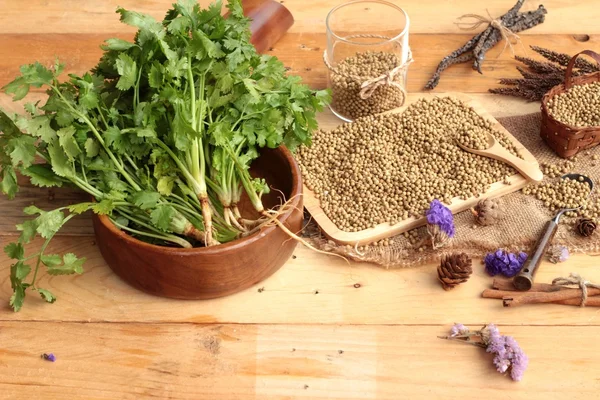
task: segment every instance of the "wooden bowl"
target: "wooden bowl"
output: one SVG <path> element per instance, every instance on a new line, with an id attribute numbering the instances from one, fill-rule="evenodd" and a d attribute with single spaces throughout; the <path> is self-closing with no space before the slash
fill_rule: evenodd
<path id="1" fill-rule="evenodd" d="M 217 246 L 188 249 L 157 246 L 138 240 L 114 226 L 107 216 L 93 216 L 93 222 L 97 244 L 103 257 L 112 270 L 125 281 L 138 289 L 157 296 L 184 299 L 206 299 L 224 296 L 241 291 L 261 281 L 274 273 L 288 260 L 298 243 L 277 226 L 269 226 L 250 236 Z M 281 147 L 277 149 L 265 149 L 253 164 L 251 170 L 252 175 L 265 178 L 270 186 L 282 191 L 293 207 L 278 217 L 292 232 L 299 232 L 303 225 L 301 172 L 288 149 Z M 280 203 L 281 194 L 273 190 L 262 199 L 266 208 Z M 252 208 L 247 199 L 242 199 L 241 212 L 247 216 Z"/>

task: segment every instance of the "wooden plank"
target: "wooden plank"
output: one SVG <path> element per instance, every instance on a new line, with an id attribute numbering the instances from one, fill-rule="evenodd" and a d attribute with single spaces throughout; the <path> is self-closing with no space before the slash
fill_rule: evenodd
<path id="1" fill-rule="evenodd" d="M 27 31 L 34 33 L 99 33 L 120 31 L 124 30 L 115 11 L 118 6 L 152 15 L 158 19 L 162 19 L 173 1 L 169 0 L 114 0 L 96 1 L 56 0 L 49 2 L 45 0 L 31 0 L 26 3 L 3 0 L 1 6 L 3 11 L 0 17 L 0 33 L 11 33 Z M 452 1 L 405 1 L 396 3 L 405 9 L 410 19 L 410 33 L 460 33 L 459 28 L 455 24 L 457 17 L 473 12 L 487 17 L 486 8 L 494 18 L 504 14 L 516 1 L 492 0 L 477 3 L 470 0 L 454 0 Z M 597 5 L 596 0 L 579 0 L 575 3 L 562 0 L 526 1 L 522 11 L 535 10 L 539 4 L 544 4 L 548 11 L 546 22 L 530 30 L 524 31 L 519 35 L 564 33 L 591 34 L 600 33 L 595 14 L 591 12 Z M 345 2 L 341 0 L 332 1 L 314 0 L 280 0 L 292 13 L 296 20 L 291 32 L 300 33 L 325 32 L 325 19 L 329 11 L 334 7 Z M 378 29 L 376 18 L 366 20 L 363 15 L 364 11 L 360 8 L 357 13 L 346 19 L 348 26 L 362 26 Z M 204 6 L 211 2 L 208 0 L 200 0 L 199 3 Z"/>
<path id="2" fill-rule="evenodd" d="M 61 253 L 71 252 L 87 258 L 84 275 L 51 277 L 42 272 L 38 285 L 51 291 L 59 298 L 55 304 L 47 304 L 33 294 L 28 295 L 25 306 L 16 314 L 8 309 L 8 300 L 12 292 L 8 278 L 10 262 L 3 252 L 0 256 L 0 321 L 28 321 L 153 322 L 238 323 L 397 324 L 450 324 L 457 321 L 476 324 L 484 320 L 505 324 L 556 325 L 600 325 L 598 309 L 555 305 L 535 305 L 512 308 L 503 308 L 500 300 L 480 299 L 481 292 L 490 286 L 492 281 L 478 260 L 474 260 L 474 272 L 469 281 L 450 292 L 445 292 L 438 283 L 434 264 L 412 269 L 386 270 L 366 264 L 347 264 L 338 258 L 324 256 L 299 246 L 293 258 L 278 272 L 263 282 L 242 292 L 225 298 L 202 301 L 181 301 L 150 296 L 135 290 L 119 279 L 107 266 L 99 253 L 92 237 L 71 238 L 59 237 L 52 242 L 46 253 Z M 550 282 L 553 278 L 577 272 L 592 282 L 600 282 L 600 271 L 597 257 L 573 255 L 568 264 L 543 264 L 536 278 L 537 282 Z M 38 240 L 26 248 L 33 253 L 42 243 Z M 5 237 L 2 243 L 8 243 L 10 237 Z"/>
<path id="3" fill-rule="evenodd" d="M 517 383 L 495 371 L 491 355 L 478 348 L 438 339 L 438 335 L 446 334 L 450 326 L 315 326 L 271 325 L 253 326 L 227 325 L 206 326 L 186 324 L 182 325 L 41 323 L 5 323 L 0 324 L 0 394 L 7 399 L 173 399 L 325 399 L 398 399 L 400 394 L 414 400 L 447 397 L 449 391 L 458 399 L 500 398 L 498 392 L 505 398 L 529 400 L 552 398 L 594 398 L 600 387 L 598 376 L 600 357 L 589 345 L 597 339 L 597 327 L 500 327 L 501 332 L 515 337 L 531 360 L 522 382 Z M 58 360 L 52 363 L 41 359 L 39 354 L 53 352 Z M 440 359 L 452 361 L 441 364 Z"/>
<path id="4" fill-rule="evenodd" d="M 101 55 L 100 46 L 104 39 L 111 37 L 132 38 L 132 34 L 120 32 L 103 34 L 0 34 L 0 87 L 9 82 L 18 74 L 20 66 L 37 60 L 46 65 L 53 65 L 56 56 L 66 64 L 66 73 L 83 73 L 96 65 Z M 289 33 L 279 42 L 270 53 L 280 58 L 283 63 L 290 68 L 290 73 L 301 76 L 309 86 L 317 88 L 327 87 L 327 70 L 322 61 L 322 55 L 326 45 L 326 37 L 324 33 L 309 34 Z M 468 93 L 478 92 L 482 93 L 493 87 L 499 87 L 498 79 L 518 76 L 517 65 L 508 49 L 501 54 L 503 46 L 497 46 L 488 53 L 483 66 L 483 76 L 471 69 L 471 64 L 462 64 L 450 67 L 443 75 L 436 92 L 445 92 L 458 91 Z M 462 34 L 412 34 L 410 41 L 415 61 L 408 70 L 408 92 L 421 92 L 441 59 L 464 43 L 471 36 Z M 523 46 L 535 45 L 546 47 L 570 54 L 586 49 L 600 46 L 600 35 L 592 36 L 587 43 L 578 42 L 570 35 L 529 35 L 523 38 Z M 523 48 L 516 46 L 517 53 L 523 54 Z M 534 52 L 529 50 L 527 55 L 534 56 Z"/>
<path id="5" fill-rule="evenodd" d="M 419 218 L 411 217 L 392 225 L 388 222 L 380 224 L 374 227 L 356 232 L 350 232 L 339 229 L 323 210 L 319 198 L 304 184 L 304 206 L 309 212 L 324 234 L 330 239 L 340 244 L 358 246 L 364 245 L 395 236 L 410 230 L 427 224 L 427 220 L 424 216 Z M 520 190 L 531 182 L 518 172 L 506 179 L 507 184 L 502 181 L 491 184 L 488 190 L 477 197 L 473 196 L 466 199 L 455 196 L 447 206 L 455 214 L 470 209 L 483 199 L 500 197 Z M 511 141 L 522 158 L 532 164 L 532 169 L 542 174 L 535 158 L 526 148 L 491 115 L 487 109 L 474 99 L 461 93 L 447 93 L 446 95 L 460 100 L 465 104 L 473 108 L 478 115 L 491 122 L 494 130 L 503 133 Z M 405 105 L 389 112 L 392 113 L 401 113 L 420 98 L 432 99 L 439 96 L 431 94 L 414 94 L 407 97 Z M 319 121 L 320 129 L 332 130 L 343 123 L 337 118 L 326 118 L 322 116 Z"/>

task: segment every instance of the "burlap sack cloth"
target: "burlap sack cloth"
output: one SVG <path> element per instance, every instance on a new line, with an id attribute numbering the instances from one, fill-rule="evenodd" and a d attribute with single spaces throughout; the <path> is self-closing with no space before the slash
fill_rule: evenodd
<path id="1" fill-rule="evenodd" d="M 545 225 L 555 214 L 545 207 L 541 201 L 530 195 L 525 195 L 519 191 L 500 198 L 501 204 L 505 212 L 505 217 L 493 226 L 474 226 L 475 222 L 473 215 L 468 210 L 455 215 L 456 236 L 442 249 L 435 251 L 428 247 L 422 253 L 401 235 L 394 237 L 394 242 L 391 246 L 369 245 L 361 249 L 336 244 L 323 236 L 314 222 L 309 222 L 304 232 L 311 244 L 320 249 L 340 254 L 352 260 L 373 263 L 386 268 L 396 268 L 416 266 L 428 262 L 436 262 L 442 253 L 451 252 L 464 252 L 475 258 L 481 258 L 488 252 L 501 248 L 513 251 L 521 250 L 529 252 L 543 230 Z M 539 113 L 521 116 L 502 118 L 497 120 L 520 141 L 537 159 L 540 164 L 546 163 L 553 164 L 563 160 L 550 150 L 539 136 L 541 118 Z M 587 238 L 577 235 L 571 225 L 561 224 L 553 243 L 566 245 L 571 253 L 600 252 L 600 231 Z M 597 200 L 599 190 L 597 186 L 600 181 L 600 166 L 593 167 L 592 155 L 600 155 L 600 146 L 588 151 L 591 155 L 587 156 L 581 153 L 570 172 L 588 175 L 596 184 L 592 198 Z M 426 237 L 425 228 L 419 228 L 419 236 Z M 553 180 L 545 177 L 544 182 Z"/>

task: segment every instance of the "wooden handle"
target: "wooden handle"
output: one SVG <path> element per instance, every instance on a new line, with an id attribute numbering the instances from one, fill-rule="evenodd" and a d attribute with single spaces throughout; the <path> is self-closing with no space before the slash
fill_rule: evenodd
<path id="1" fill-rule="evenodd" d="M 523 175 L 530 180 L 537 182 L 541 182 L 544 176 L 537 162 L 526 161 L 520 158 L 505 150 L 506 154 L 503 154 L 503 161 L 512 166 L 516 169 Z"/>
<path id="2" fill-rule="evenodd" d="M 258 53 L 263 53 L 269 50 L 290 28 L 294 22 L 294 18 L 288 9 L 279 2 L 272 0 L 244 0 L 243 3 L 244 14 L 252 20 L 250 28 L 252 35 L 250 41 L 256 48 Z"/>
<path id="3" fill-rule="evenodd" d="M 572 74 L 572 70 L 578 57 L 583 54 L 587 55 L 591 57 L 600 65 L 600 55 L 593 51 L 589 50 L 585 50 L 572 57 L 567 67 L 565 77 L 565 89 L 567 90 L 572 87 L 572 79 L 571 81 Z"/>
<path id="4" fill-rule="evenodd" d="M 532 253 L 527 260 L 520 271 L 515 277 L 513 282 L 516 289 L 518 290 L 525 291 L 530 290 L 533 285 L 533 279 L 536 272 L 548 249 L 557 230 L 558 226 L 557 222 L 552 220 L 547 223 L 545 231 L 536 244 Z"/>

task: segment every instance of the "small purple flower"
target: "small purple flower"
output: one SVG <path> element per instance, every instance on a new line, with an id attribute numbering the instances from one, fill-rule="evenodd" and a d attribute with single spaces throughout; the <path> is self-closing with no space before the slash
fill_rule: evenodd
<path id="1" fill-rule="evenodd" d="M 562 245 L 554 245 L 548 250 L 548 254 L 549 260 L 553 263 L 557 263 L 566 261 L 569 257 L 570 256 L 569 251 L 567 247 Z"/>
<path id="2" fill-rule="evenodd" d="M 455 229 L 452 212 L 438 200 L 434 199 L 430 204 L 430 208 L 426 213 L 427 220 L 429 224 L 438 225 L 442 231 L 450 237 L 454 237 L 455 233 Z"/>
<path id="3" fill-rule="evenodd" d="M 505 373 L 510 369 L 511 378 L 516 381 L 520 381 L 528 365 L 528 358 L 524 353 L 514 338 L 510 336 L 501 336 L 499 334 L 491 339 L 486 350 L 487 352 L 495 354 L 493 362 L 499 373 Z"/>
<path id="4" fill-rule="evenodd" d="M 469 333 L 469 329 L 462 324 L 457 323 L 452 327 L 450 332 L 450 336 L 453 337 L 461 335 L 465 335 Z"/>
<path id="5" fill-rule="evenodd" d="M 507 252 L 501 249 L 500 249 L 495 252 L 487 254 L 484 260 L 485 264 L 485 268 L 489 275 L 493 276 L 501 274 L 507 277 L 514 277 L 521 269 L 528 257 L 527 253 L 521 252 L 517 254 Z"/>
<path id="6" fill-rule="evenodd" d="M 46 354 L 48 353 L 44 353 L 42 356 L 43 359 L 53 362 L 57 361 L 56 360 L 56 358 L 54 354 L 52 353 Z"/>

